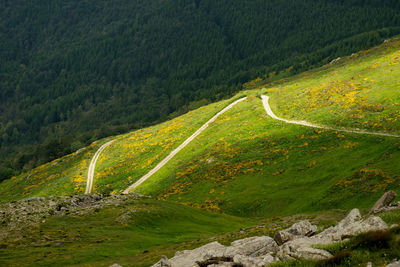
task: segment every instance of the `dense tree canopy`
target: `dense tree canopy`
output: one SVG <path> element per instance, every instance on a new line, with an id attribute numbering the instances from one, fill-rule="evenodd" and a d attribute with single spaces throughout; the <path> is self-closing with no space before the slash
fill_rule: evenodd
<path id="1" fill-rule="evenodd" d="M 298 72 L 316 64 L 322 60 L 349 53 L 375 44 L 385 38 L 400 32 L 400 1 L 393 0 L 217 0 L 0 0 L 0 144 L 3 161 L 0 171 L 0 180 L 11 175 L 14 170 L 26 169 L 72 151 L 95 139 L 159 121 L 197 106 L 215 100 L 239 90 L 244 82 L 262 74 L 286 69 L 292 65 L 291 72 Z"/>

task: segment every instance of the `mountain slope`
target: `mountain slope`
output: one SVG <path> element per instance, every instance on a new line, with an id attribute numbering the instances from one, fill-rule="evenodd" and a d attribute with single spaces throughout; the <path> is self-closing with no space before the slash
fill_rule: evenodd
<path id="1" fill-rule="evenodd" d="M 329 66 L 310 72 L 305 73 L 290 81 L 268 88 L 268 93 L 271 97 L 271 104 L 279 116 L 301 120 L 306 119 L 313 122 L 339 127 L 354 127 L 374 131 L 400 133 L 400 100 L 399 89 L 400 65 L 399 37 L 386 42 L 378 48 L 353 54 L 351 57 L 343 58 Z"/>
<path id="2" fill-rule="evenodd" d="M 369 207 L 387 189 L 398 189 L 400 168 L 396 162 L 400 155 L 400 138 L 367 135 L 316 129 L 277 121 L 268 116 L 258 95 L 266 92 L 271 98 L 273 111 L 285 118 L 303 119 L 334 126 L 360 127 L 349 119 L 346 125 L 341 115 L 357 109 L 379 106 L 379 110 L 366 109 L 362 114 L 373 126 L 389 114 L 397 114 L 399 109 L 396 103 L 400 102 L 395 76 L 399 77 L 400 64 L 391 64 L 400 48 L 400 40 L 394 39 L 370 51 L 359 52 L 356 56 L 343 59 L 342 63 L 334 64 L 278 82 L 270 87 L 243 92 L 232 99 L 209 105 L 162 124 L 119 136 L 116 141 L 102 153 L 97 165 L 93 192 L 121 192 L 152 168 L 205 122 L 229 103 L 245 95 L 249 96 L 247 100 L 238 104 L 221 116 L 168 163 L 136 190 L 140 192 L 209 210 L 243 216 L 261 216 L 288 215 L 299 212 L 307 212 L 338 208 Z M 34 176 L 29 172 L 2 183 L 0 188 L 2 201 L 24 197 L 60 193 L 72 193 L 76 177 L 73 172 L 59 177 L 52 182 L 46 182 L 46 175 L 64 166 L 47 164 L 45 172 L 38 168 Z M 333 83 L 361 74 L 359 78 L 364 82 L 382 77 L 379 83 L 368 84 L 368 91 L 349 86 L 345 95 L 340 89 L 326 105 L 314 107 L 311 113 L 298 113 L 311 103 L 303 100 L 299 96 L 309 97 L 310 84 L 320 85 Z M 382 128 L 366 127 L 366 130 L 398 132 L 398 121 L 393 117 L 391 127 Z M 88 159 L 85 163 L 76 157 L 72 157 L 71 165 L 73 170 L 81 164 L 88 166 Z M 26 194 L 21 195 L 22 187 L 30 185 Z M 84 185 L 82 180 L 76 192 L 82 192 Z M 355 95 L 356 101 L 350 101 L 345 97 Z M 379 67 L 369 68 L 379 63 Z M 382 96 L 386 101 L 381 103 Z M 328 110 L 336 110 L 337 114 Z"/>
<path id="3" fill-rule="evenodd" d="M 306 212 L 336 208 L 365 207 L 371 206 L 383 191 L 398 188 L 400 170 L 396 162 L 400 155 L 398 148 L 400 144 L 399 138 L 373 136 L 314 129 L 307 127 L 288 124 L 274 120 L 267 116 L 259 98 L 253 98 L 236 106 L 219 120 L 171 161 L 168 167 L 163 169 L 138 188 L 137 192 L 149 194 L 162 198 L 169 199 L 206 209 L 244 216 L 287 215 L 299 212 Z"/>
<path id="4" fill-rule="evenodd" d="M 213 1 L 209 0 L 151 1 L 138 0 L 134 1 L 52 0 L 31 1 L 23 0 L 12 1 L 2 0 L 0 14 L 0 59 L 0 145 L 5 169 L 0 167 L 0 179 L 7 178 L 12 170 L 26 170 L 66 154 L 97 139 L 167 119 L 174 112 L 184 112 L 192 108 L 190 102 L 205 99 L 202 103 L 213 101 L 240 89 L 241 84 L 259 75 L 284 70 L 292 66 L 291 72 L 296 73 L 322 61 L 352 52 L 375 44 L 399 32 L 400 19 L 399 14 L 400 6 L 397 0 L 380 1 L 372 0 L 364 1 L 290 0 Z M 31 146 L 38 144 L 45 146 L 37 149 Z M 5 157 L 13 153 L 13 157 Z"/>
<path id="5" fill-rule="evenodd" d="M 0 200 L 4 202 L 25 197 L 48 195 L 61 195 L 85 192 L 86 178 L 90 161 L 99 147 L 110 140 L 116 138 L 115 142 L 104 150 L 96 164 L 93 192 L 97 193 L 117 189 L 125 188 L 132 182 L 155 166 L 161 158 L 167 155 L 211 117 L 225 106 L 229 101 L 223 101 L 206 106 L 164 123 L 115 137 L 103 139 L 91 145 L 80 152 L 71 154 L 36 168 L 31 171 L 5 181 L 0 185 Z"/>
<path id="6" fill-rule="evenodd" d="M 155 262 L 163 254 L 170 254 L 174 252 L 171 247 L 190 248 L 199 243 L 203 243 L 215 235 L 236 231 L 240 228 L 255 224 L 255 220 L 241 218 L 219 214 L 215 214 L 167 201 L 159 201 L 145 197 L 130 196 L 124 197 L 112 197 L 104 198 L 93 196 L 93 206 L 88 205 L 88 198 L 74 196 L 65 198 L 51 198 L 47 200 L 33 199 L 5 205 L 0 205 L 0 209 L 7 215 L 12 214 L 17 218 L 9 224 L 10 217 L 5 218 L 1 215 L 2 223 L 0 227 L 0 265 L 5 266 L 73 266 L 85 266 L 89 264 L 93 266 L 109 266 L 117 261 L 126 266 L 148 266 Z M 55 203 L 63 209 L 48 209 L 54 213 L 50 216 L 44 208 L 44 203 Z M 37 223 L 33 223 L 31 218 L 40 215 Z M 83 205 L 74 208 L 77 203 Z"/>

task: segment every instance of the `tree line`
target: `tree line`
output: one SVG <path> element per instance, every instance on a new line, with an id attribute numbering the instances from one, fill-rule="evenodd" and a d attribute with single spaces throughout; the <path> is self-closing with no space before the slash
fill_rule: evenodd
<path id="1" fill-rule="evenodd" d="M 245 82 L 271 72 L 281 72 L 290 68 L 290 74 L 301 72 L 327 60 L 372 46 L 400 32 L 400 2 L 396 0 L 345 0 L 248 0 L 244 1 L 224 0 L 133 0 L 36 0 L 0 0 L 0 135 L 0 180 L 71 152 L 99 138 L 135 129 L 166 120 L 199 106 L 228 96 L 241 89 Z"/>

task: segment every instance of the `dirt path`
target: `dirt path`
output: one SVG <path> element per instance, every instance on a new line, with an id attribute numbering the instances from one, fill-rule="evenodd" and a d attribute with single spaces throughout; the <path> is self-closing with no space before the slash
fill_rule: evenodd
<path id="1" fill-rule="evenodd" d="M 296 121 L 283 119 L 276 116 L 271 109 L 270 105 L 269 104 L 269 96 L 263 95 L 262 96 L 262 100 L 264 107 L 266 111 L 269 116 L 276 120 L 279 120 L 287 123 L 301 125 L 309 127 L 317 128 L 321 129 L 332 130 L 336 131 L 352 133 L 365 134 L 381 136 L 400 137 L 400 135 L 378 132 L 371 132 L 363 130 L 357 129 L 352 129 L 334 128 L 332 127 L 315 124 L 304 121 Z"/>
<path id="2" fill-rule="evenodd" d="M 86 185 L 85 194 L 90 194 L 92 190 L 93 180 L 95 169 L 96 163 L 100 155 L 105 148 L 110 145 L 116 140 L 114 139 L 104 144 L 97 150 L 90 163 L 88 172 L 87 181 Z"/>
<path id="3" fill-rule="evenodd" d="M 217 117 L 224 113 L 230 109 L 238 103 L 248 98 L 244 97 L 232 103 L 219 112 L 208 121 L 202 126 L 193 134 L 187 139 L 178 147 L 174 150 L 165 158 L 155 166 L 155 167 L 133 184 L 123 191 L 123 194 L 126 194 L 136 188 L 150 177 L 155 173 L 161 168 L 180 151 L 186 146 L 202 132 L 213 122 L 217 119 Z"/>

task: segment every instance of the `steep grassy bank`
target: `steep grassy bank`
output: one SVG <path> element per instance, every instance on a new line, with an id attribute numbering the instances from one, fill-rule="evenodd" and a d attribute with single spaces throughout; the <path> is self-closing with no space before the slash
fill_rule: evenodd
<path id="1" fill-rule="evenodd" d="M 220 233 L 235 231 L 256 223 L 255 221 L 226 215 L 215 214 L 167 201 L 161 201 L 145 198 L 140 198 L 136 200 L 118 204 L 113 207 L 98 208 L 87 212 L 73 213 L 67 215 L 49 217 L 37 226 L 0 240 L 0 266 L 89 266 L 109 266 L 117 261 L 124 266 L 148 266 L 157 261 L 161 255 L 174 253 L 174 249 L 192 247 L 201 242 L 207 242 L 207 239 Z M 7 227 L 3 223 L 0 227 Z"/>
<path id="2" fill-rule="evenodd" d="M 366 130 L 398 133 L 400 125 L 398 120 L 400 97 L 398 93 L 398 79 L 400 72 L 398 61 L 400 41 L 396 38 L 372 50 L 360 52 L 331 65 L 277 83 L 264 89 L 257 89 L 240 93 L 251 96 L 247 101 L 239 104 L 222 116 L 163 168 L 137 190 L 140 192 L 209 210 L 243 216 L 271 216 L 336 208 L 367 207 L 385 190 L 399 188 L 400 170 L 396 161 L 400 156 L 400 140 L 396 138 L 344 133 L 314 129 L 276 121 L 267 116 L 257 95 L 264 93 L 270 95 L 273 111 L 281 117 L 299 119 L 339 127 L 361 128 Z M 102 153 L 97 165 L 93 192 L 120 192 L 152 168 L 205 122 L 234 99 L 234 98 L 200 108 L 174 120 L 162 124 L 119 136 L 116 142 Z M 45 165 L 31 172 L 2 183 L 0 196 L 3 201 L 30 196 L 77 193 L 82 192 L 89 160 L 100 143 L 79 156 L 71 156 L 67 160 Z"/>
<path id="3" fill-rule="evenodd" d="M 400 133 L 400 79 L 400 38 L 395 38 L 371 50 L 359 52 L 319 69 L 305 73 L 291 79 L 290 81 L 267 87 L 266 91 L 271 97 L 271 106 L 278 116 L 314 122 L 334 126 L 367 129 L 373 131 Z"/>
<path id="4" fill-rule="evenodd" d="M 107 138 L 93 144 L 79 153 L 75 153 L 36 168 L 28 172 L 1 183 L 0 190 L 0 201 L 5 202 L 26 197 L 60 195 L 85 192 L 87 173 L 90 161 L 97 149 L 103 144 L 112 139 L 118 139 L 103 151 L 97 163 L 94 184 L 93 192 L 113 191 L 113 188 L 122 190 L 139 178 L 158 163 L 161 159 L 167 155 L 209 119 L 233 100 L 231 99 L 213 104 L 200 108 L 167 122 L 119 136 Z"/>
<path id="5" fill-rule="evenodd" d="M 246 101 L 239 104 L 222 116 L 208 129 L 180 153 L 169 163 L 140 187 L 138 192 L 176 201 L 210 210 L 244 216 L 265 216 L 284 215 L 336 208 L 368 207 L 387 189 L 398 189 L 400 178 L 398 174 L 400 170 L 396 160 L 400 157 L 400 142 L 398 138 L 380 137 L 356 134 L 348 134 L 332 131 L 320 130 L 276 121 L 267 116 L 259 98 L 251 97 Z"/>
<path id="6" fill-rule="evenodd" d="M 0 184 L 0 202 L 8 202 L 19 199 L 35 196 L 53 196 L 70 194 L 75 193 L 83 193 L 85 189 L 86 183 L 87 172 L 91 159 L 99 147 L 111 139 L 107 138 L 96 142 L 85 148 L 74 153 L 40 166 L 28 172 L 4 181 Z"/>

